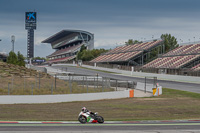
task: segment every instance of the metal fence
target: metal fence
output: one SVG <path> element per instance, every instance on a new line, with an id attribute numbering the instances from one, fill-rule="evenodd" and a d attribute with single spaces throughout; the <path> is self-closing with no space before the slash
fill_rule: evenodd
<path id="1" fill-rule="evenodd" d="M 35 76 L 22 76 L 22 77 L 11 75 L 13 76 L 7 77 L 0 76 L 0 95 L 28 95 L 55 94 L 62 94 L 83 93 L 104 92 L 112 91 L 116 91 L 123 90 L 131 88 L 131 89 L 135 88 L 136 83 L 132 81 L 125 81 L 107 78 L 108 77 L 102 77 L 95 75 L 96 76 L 76 75 L 71 75 L 55 74 L 49 77 L 45 77 L 42 73 Z"/>
<path id="2" fill-rule="evenodd" d="M 66 75 L 68 76 L 57 75 L 58 78 L 64 80 L 68 82 L 75 82 L 79 85 L 84 86 L 82 87 L 86 86 L 88 89 L 88 86 L 91 86 L 95 88 L 96 89 L 97 89 L 101 88 L 102 90 L 102 91 L 107 88 L 111 88 L 115 89 L 115 91 L 127 89 L 135 89 L 136 85 L 136 82 L 132 81 L 128 81 L 115 79 L 106 77 L 101 77 L 97 75 L 92 75 L 88 76 L 84 75 Z"/>

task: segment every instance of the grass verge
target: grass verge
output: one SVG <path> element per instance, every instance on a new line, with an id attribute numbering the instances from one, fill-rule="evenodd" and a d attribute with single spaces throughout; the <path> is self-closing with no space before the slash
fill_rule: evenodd
<path id="1" fill-rule="evenodd" d="M 0 118 L 2 120 L 31 120 L 38 121 L 36 120 L 57 121 L 66 121 L 71 120 L 76 121 L 78 114 L 83 106 L 87 107 L 90 111 L 97 112 L 105 118 L 105 120 L 123 120 L 121 121 L 128 120 L 160 120 L 183 119 L 200 119 L 200 94 L 192 93 L 183 91 L 175 90 L 164 88 L 163 91 L 163 95 L 158 97 L 148 98 L 127 98 L 121 99 L 103 100 L 84 102 L 57 103 L 45 104 L 22 104 L 4 105 L 0 105 L 0 111 L 1 109 Z"/>
<path id="2" fill-rule="evenodd" d="M 102 86 L 97 87 L 99 88 L 92 86 L 88 86 L 88 89 L 86 85 L 84 86 L 78 85 L 78 82 L 76 81 L 71 82 L 58 79 L 56 79 L 56 88 L 55 85 L 55 78 L 52 77 L 48 78 L 45 77 L 41 78 L 36 77 L 38 78 L 33 77 L 23 78 L 15 76 L 12 77 L 0 77 L 0 95 L 8 95 L 8 93 L 11 95 L 44 95 L 53 93 L 54 94 L 61 94 L 80 93 L 87 93 L 102 92 L 102 91 L 106 92 L 110 91 L 114 91 L 114 89 L 110 88 L 102 88 Z"/>

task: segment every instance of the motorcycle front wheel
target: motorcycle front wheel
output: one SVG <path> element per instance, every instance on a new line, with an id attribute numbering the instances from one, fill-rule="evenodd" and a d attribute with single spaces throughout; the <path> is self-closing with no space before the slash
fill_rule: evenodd
<path id="1" fill-rule="evenodd" d="M 104 118 L 102 116 L 98 116 L 97 119 L 98 123 L 104 123 Z"/>
<path id="2" fill-rule="evenodd" d="M 86 116 L 85 118 L 83 115 L 80 115 L 78 119 L 80 123 L 84 123 L 83 124 L 87 122 Z"/>

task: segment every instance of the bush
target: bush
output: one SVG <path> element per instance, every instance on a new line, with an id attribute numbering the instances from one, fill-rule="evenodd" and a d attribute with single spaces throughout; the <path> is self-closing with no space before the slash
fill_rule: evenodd
<path id="1" fill-rule="evenodd" d="M 23 55 L 18 51 L 18 52 L 17 56 L 12 50 L 9 54 L 9 56 L 7 58 L 7 63 L 21 66 L 25 66 L 25 62 L 24 59 L 25 59 Z"/>
<path id="2" fill-rule="evenodd" d="M 80 52 L 78 52 L 77 56 L 77 60 L 89 61 L 99 56 L 103 53 L 107 52 L 108 50 L 103 49 L 99 49 L 87 50 L 83 48 L 83 49 L 80 50 Z"/>

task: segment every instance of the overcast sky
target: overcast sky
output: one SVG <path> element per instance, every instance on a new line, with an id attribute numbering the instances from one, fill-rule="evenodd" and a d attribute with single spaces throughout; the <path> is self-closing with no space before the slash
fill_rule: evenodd
<path id="1" fill-rule="evenodd" d="M 146 40 L 151 40 L 153 35 L 155 38 L 159 38 L 162 33 L 170 33 L 177 38 L 178 41 L 183 40 L 183 42 L 194 41 L 200 41 L 200 0 L 0 0 L 0 40 L 0 52 L 9 52 L 11 49 L 11 36 L 15 35 L 16 39 L 15 44 L 15 52 L 20 51 L 25 57 L 27 54 L 27 32 L 25 29 L 25 12 L 32 11 L 37 11 L 37 30 L 35 30 L 35 56 L 45 57 L 54 51 L 49 44 L 42 44 L 41 41 L 58 32 L 64 29 L 69 29 L 84 30 L 93 33 L 95 38 L 95 48 L 113 48 L 122 44 L 129 39 Z"/>

